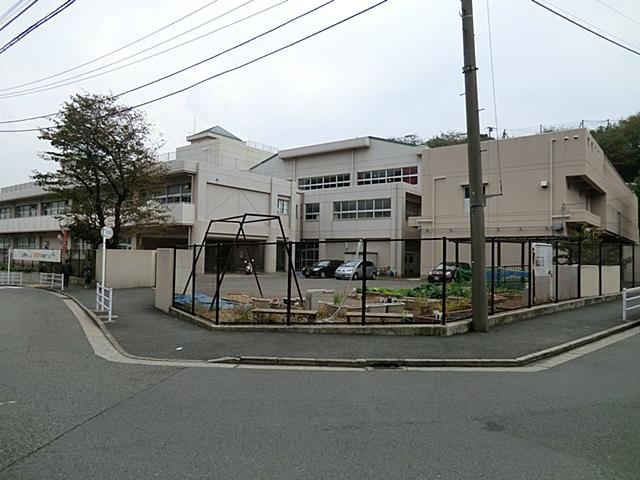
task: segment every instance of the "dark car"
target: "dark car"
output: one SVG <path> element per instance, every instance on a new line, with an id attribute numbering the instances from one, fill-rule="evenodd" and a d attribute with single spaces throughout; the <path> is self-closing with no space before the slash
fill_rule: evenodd
<path id="1" fill-rule="evenodd" d="M 461 280 L 466 276 L 468 277 L 471 272 L 471 265 L 465 262 L 446 262 L 446 268 L 444 268 L 442 263 L 437 266 L 434 270 L 430 271 L 427 280 L 433 283 L 439 283 L 443 281 L 443 277 L 447 282 Z"/>
<path id="2" fill-rule="evenodd" d="M 303 271 L 304 276 L 308 278 L 311 277 L 321 277 L 319 278 L 333 277 L 336 270 L 344 261 L 338 260 L 322 260 L 317 262 L 310 267 L 306 267 Z"/>

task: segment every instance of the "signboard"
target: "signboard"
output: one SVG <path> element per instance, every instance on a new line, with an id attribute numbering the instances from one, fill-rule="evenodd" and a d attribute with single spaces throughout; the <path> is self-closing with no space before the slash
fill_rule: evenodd
<path id="1" fill-rule="evenodd" d="M 13 249 L 12 254 L 12 259 L 15 260 L 31 261 L 52 262 L 60 263 L 61 259 L 61 250 L 39 249 Z"/>
<path id="2" fill-rule="evenodd" d="M 547 276 L 552 276 L 553 256 L 553 249 L 551 244 L 538 243 L 534 243 L 533 248 L 535 275 L 536 277 Z"/>

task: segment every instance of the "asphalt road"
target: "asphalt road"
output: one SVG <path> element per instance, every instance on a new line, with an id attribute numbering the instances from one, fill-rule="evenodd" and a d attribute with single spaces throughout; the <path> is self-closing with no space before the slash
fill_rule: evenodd
<path id="1" fill-rule="evenodd" d="M 94 356 L 77 322 L 61 299 L 46 291 L 2 289 L 0 299 L 0 479 L 158 479 L 251 478 L 297 479 L 302 478 L 397 479 L 637 479 L 640 471 L 640 372 L 637 368 L 640 334 L 549 370 L 537 373 L 371 371 L 359 372 L 176 368 L 113 364 Z"/>

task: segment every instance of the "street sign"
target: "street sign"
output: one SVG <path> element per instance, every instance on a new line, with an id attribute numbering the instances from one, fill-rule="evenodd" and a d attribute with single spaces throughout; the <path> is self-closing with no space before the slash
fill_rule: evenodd
<path id="1" fill-rule="evenodd" d="M 113 232 L 112 228 L 104 226 L 101 230 L 101 236 L 106 239 L 111 239 L 113 236 Z"/>
<path id="2" fill-rule="evenodd" d="M 61 250 L 41 249 L 13 249 L 12 254 L 12 260 L 34 261 L 59 263 L 61 260 Z"/>

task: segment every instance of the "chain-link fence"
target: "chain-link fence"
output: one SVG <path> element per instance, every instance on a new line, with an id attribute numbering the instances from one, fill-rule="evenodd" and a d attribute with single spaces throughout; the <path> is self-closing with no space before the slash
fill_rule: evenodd
<path id="1" fill-rule="evenodd" d="M 437 238 L 433 239 L 371 239 L 307 240 L 299 242 L 223 241 L 174 249 L 174 306 L 219 324 L 441 324 L 472 318 L 472 267 L 470 241 L 462 239 Z M 602 242 L 595 245 L 562 239 L 521 239 L 489 238 L 485 246 L 486 257 L 487 303 L 490 315 L 537 305 L 620 291 L 622 285 L 635 285 L 635 247 Z"/>

